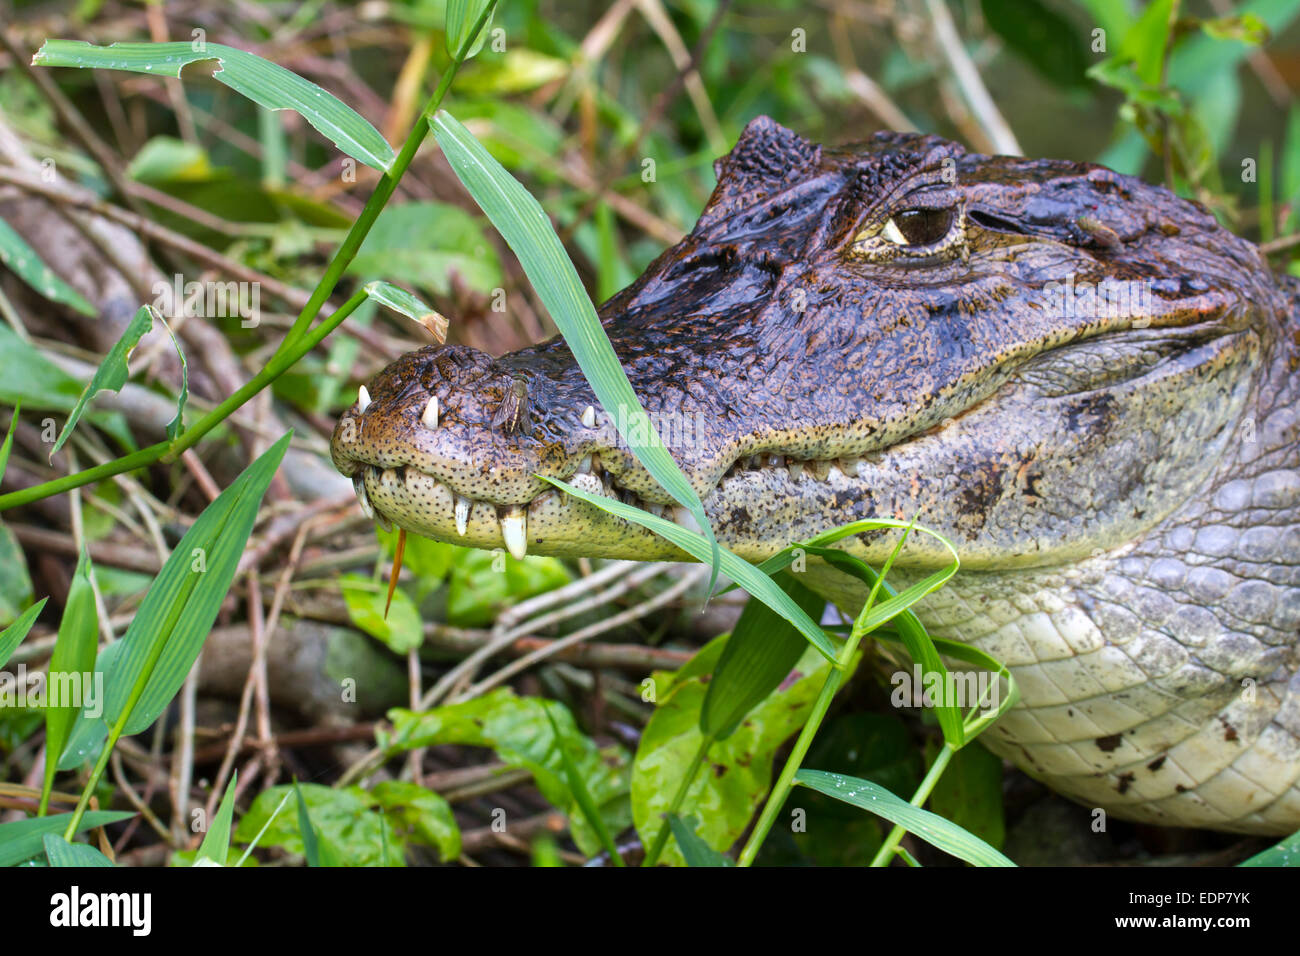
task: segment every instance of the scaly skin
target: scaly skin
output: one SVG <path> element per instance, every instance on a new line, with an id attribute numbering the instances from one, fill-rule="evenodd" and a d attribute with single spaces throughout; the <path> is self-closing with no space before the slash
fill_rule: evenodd
<path id="1" fill-rule="evenodd" d="M 1204 210 L 1161 189 L 1092 165 L 973 155 L 939 138 L 885 133 L 857 146 L 823 149 L 760 117 L 718 167 L 719 184 L 694 231 L 599 312 L 637 392 L 700 496 L 721 543 L 752 561 L 855 518 L 915 518 L 956 542 L 964 570 L 916 609 L 932 633 L 971 643 L 1009 663 L 1024 699 L 985 736 L 991 747 L 1064 794 L 1125 818 L 1266 834 L 1300 829 L 1300 676 L 1300 439 L 1296 284 L 1274 278 L 1256 248 L 1220 228 Z M 624 448 L 562 340 L 494 358 L 459 345 L 419 349 L 387 368 L 340 421 L 331 444 L 335 462 L 377 516 L 433 538 L 522 553 L 649 559 L 685 557 L 658 537 L 548 489 L 541 473 L 690 522 Z M 853 614 L 865 595 L 848 577 L 811 561 L 807 583 Z M 904 582 L 945 562 L 943 550 L 917 536 L 890 576 Z M 1088 284 L 1107 281 L 1140 293 L 1114 308 L 1081 297 Z M 879 565 L 894 542 L 878 533 L 844 541 L 844 548 Z M 1068 302 L 1058 292 L 1068 282 L 1081 294 Z"/>

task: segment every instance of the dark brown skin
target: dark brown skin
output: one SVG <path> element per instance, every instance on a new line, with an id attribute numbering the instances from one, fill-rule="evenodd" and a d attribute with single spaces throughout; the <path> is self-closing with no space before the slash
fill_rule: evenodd
<path id="1" fill-rule="evenodd" d="M 719 184 L 694 230 L 599 312 L 636 391 L 702 499 L 720 542 L 752 561 L 855 518 L 915 518 L 955 542 L 965 571 L 919 609 L 932 632 L 976 644 L 1014 665 L 1026 699 L 989 734 L 994 747 L 1066 793 L 1129 818 L 1284 833 L 1300 825 L 1300 704 L 1290 686 L 1300 614 L 1300 530 L 1294 283 L 1276 280 L 1255 248 L 1167 191 L 1086 163 L 978 156 L 940 138 L 888 133 L 842 148 L 818 147 L 762 117 L 717 166 Z M 661 539 L 552 490 L 537 476 L 552 475 L 690 522 L 620 443 L 566 346 L 558 339 L 496 359 L 459 345 L 418 350 L 388 367 L 340 421 L 332 446 L 335 461 L 378 515 L 433 538 L 532 553 L 649 559 L 682 557 Z M 852 612 L 862 600 L 847 578 L 814 563 L 807 582 Z M 948 560 L 943 547 L 919 536 L 898 562 L 900 581 Z M 1155 608 L 1181 588 L 1210 618 L 1187 631 Z M 879 564 L 893 541 L 864 535 L 844 546 Z M 1103 281 L 1132 294 L 1114 308 L 1084 295 Z M 1236 737 L 1198 746 L 1198 728 L 1229 720 Z M 1249 770 L 1266 747 L 1275 771 Z M 1222 573 L 1210 590 L 1187 583 Z M 1260 526 L 1272 537 L 1261 563 Z M 1161 560 L 1183 568 L 1175 582 Z"/>

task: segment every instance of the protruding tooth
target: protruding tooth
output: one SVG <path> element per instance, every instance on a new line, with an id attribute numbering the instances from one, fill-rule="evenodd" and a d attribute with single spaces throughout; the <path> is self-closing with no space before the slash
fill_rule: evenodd
<path id="1" fill-rule="evenodd" d="M 526 556 L 527 538 L 525 510 L 519 506 L 513 506 L 508 508 L 500 519 L 501 530 L 506 548 L 515 559 L 521 560 Z"/>
<path id="2" fill-rule="evenodd" d="M 358 475 L 353 477 L 353 481 L 354 487 L 361 509 L 367 518 L 374 520 L 375 515 L 366 490 L 363 477 Z"/>
<path id="3" fill-rule="evenodd" d="M 385 531 L 391 533 L 394 529 L 392 522 L 386 515 L 381 512 L 376 510 L 374 513 L 374 521 Z"/>
<path id="4" fill-rule="evenodd" d="M 430 399 L 421 417 L 422 423 L 431 430 L 437 430 L 439 423 L 439 419 L 440 409 L 438 396 L 434 395 Z"/>
<path id="5" fill-rule="evenodd" d="M 809 466 L 815 478 L 820 481 L 825 481 L 829 473 L 831 463 L 827 460 L 813 460 Z"/>
<path id="6" fill-rule="evenodd" d="M 859 459 L 855 458 L 847 458 L 845 459 L 840 459 L 838 463 L 841 471 L 848 477 L 858 477 Z"/>
<path id="7" fill-rule="evenodd" d="M 700 533 L 701 529 L 693 514 L 687 509 L 683 507 L 676 507 L 673 511 L 673 519 L 676 523 L 689 530 Z"/>
<path id="8" fill-rule="evenodd" d="M 761 468 L 763 464 L 763 456 L 759 454 L 750 457 L 749 464 L 751 470 L 756 470 Z"/>
<path id="9" fill-rule="evenodd" d="M 454 510 L 456 526 L 459 535 L 464 536 L 467 531 L 467 527 L 468 519 L 472 502 L 469 498 L 456 494 Z"/>
<path id="10" fill-rule="evenodd" d="M 787 467 L 791 478 L 796 479 L 800 478 L 804 469 L 804 461 L 793 461 L 788 462 Z"/>
<path id="11" fill-rule="evenodd" d="M 365 413 L 368 407 L 371 403 L 371 398 L 366 387 L 363 385 L 359 387 L 358 404 L 358 409 L 359 413 Z"/>
<path id="12" fill-rule="evenodd" d="M 784 467 L 786 463 L 784 456 L 775 454 L 769 456 L 769 465 L 772 467 Z"/>
<path id="13" fill-rule="evenodd" d="M 379 477 L 383 485 L 395 484 L 397 480 L 397 475 L 395 469 L 385 469 Z"/>
<path id="14" fill-rule="evenodd" d="M 590 473 L 592 469 L 592 455 L 585 455 L 578 465 L 577 473 L 583 474 Z"/>
<path id="15" fill-rule="evenodd" d="M 589 428 L 595 428 L 596 418 L 594 406 L 588 405 L 582 414 L 581 420 L 584 427 Z"/>

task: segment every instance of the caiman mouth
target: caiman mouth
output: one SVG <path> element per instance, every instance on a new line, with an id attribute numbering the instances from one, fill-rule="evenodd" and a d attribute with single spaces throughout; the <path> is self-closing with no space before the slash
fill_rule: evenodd
<path id="1" fill-rule="evenodd" d="M 569 459 L 530 471 L 518 454 L 466 468 L 464 460 L 425 455 L 439 470 L 420 466 L 420 443 L 410 440 L 411 419 L 418 418 L 418 438 L 439 437 L 441 427 L 456 429 L 439 415 L 448 397 L 417 398 L 410 387 L 395 390 L 385 384 L 388 371 L 375 378 L 376 399 L 363 387 L 357 403 L 341 418 L 334 443 L 335 464 L 352 479 L 363 511 L 387 529 L 396 524 L 432 538 L 483 548 L 503 547 L 518 559 L 528 553 L 655 558 L 684 556 L 651 533 L 549 487 L 536 488 L 538 474 L 559 478 L 590 494 L 616 500 L 698 531 L 694 517 L 658 487 L 624 447 L 608 440 L 613 428 L 607 422 L 598 428 L 594 406 L 572 416 L 582 427 L 574 431 L 600 436 L 571 444 Z M 1234 352 L 1249 335 L 1218 322 L 1107 332 L 1079 339 L 987 371 L 989 387 L 936 422 L 924 415 L 894 429 L 890 444 L 873 446 L 858 439 L 849 446 L 817 427 L 746 441 L 734 457 L 688 468 L 721 542 L 756 561 L 804 536 L 854 519 L 844 502 L 870 503 L 882 490 L 906 481 L 909 469 L 934 470 L 945 446 L 960 445 L 965 421 L 982 428 L 1012 396 L 1030 390 L 1040 403 L 1090 393 L 1094 406 L 1106 391 L 1185 364 L 1198 348 Z M 821 450 L 819 458 L 789 453 L 790 448 Z M 903 520 L 915 516 L 897 509 L 886 516 Z M 770 536 L 774 526 L 786 532 L 781 541 Z M 449 446 L 461 444 L 449 431 Z"/>

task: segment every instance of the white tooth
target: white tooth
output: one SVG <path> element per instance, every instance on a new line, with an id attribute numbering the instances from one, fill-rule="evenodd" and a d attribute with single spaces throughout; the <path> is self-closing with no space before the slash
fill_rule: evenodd
<path id="1" fill-rule="evenodd" d="M 459 535 L 464 536 L 467 531 L 467 526 L 471 505 L 471 500 L 463 496 L 457 495 L 455 499 L 455 505 L 454 509 L 456 526 Z"/>
<path id="2" fill-rule="evenodd" d="M 435 395 L 429 401 L 422 415 L 422 421 L 424 425 L 430 429 L 437 430 L 439 422 L 439 398 Z"/>
<path id="3" fill-rule="evenodd" d="M 354 487 L 361 509 L 367 518 L 374 520 L 375 515 L 372 507 L 369 501 L 363 478 L 358 475 L 353 478 Z"/>
<path id="4" fill-rule="evenodd" d="M 785 467 L 785 459 L 782 455 L 770 455 L 769 462 L 770 466 L 775 467 Z"/>
<path id="5" fill-rule="evenodd" d="M 788 470 L 791 478 L 796 479 L 800 478 L 803 472 L 804 464 L 802 461 L 792 461 L 788 463 Z"/>
<path id="6" fill-rule="evenodd" d="M 846 476 L 853 477 L 858 477 L 859 460 L 856 458 L 850 458 L 848 459 L 841 459 L 839 463 L 840 468 Z"/>
<path id="7" fill-rule="evenodd" d="M 358 401 L 359 413 L 364 413 L 371 403 L 371 398 L 366 388 L 363 384 L 359 389 Z"/>
<path id="8" fill-rule="evenodd" d="M 810 463 L 810 467 L 815 478 L 820 481 L 825 481 L 828 476 L 830 468 L 830 462 L 826 460 L 814 460 Z"/>
<path id="9" fill-rule="evenodd" d="M 592 455 L 586 455 L 581 461 L 576 472 L 583 474 L 591 473 L 592 461 Z"/>
<path id="10" fill-rule="evenodd" d="M 701 529 L 693 514 L 687 509 L 683 507 L 676 507 L 673 512 L 673 520 L 678 524 L 687 529 L 700 533 Z"/>
<path id="11" fill-rule="evenodd" d="M 584 427 L 589 428 L 594 428 L 596 420 L 594 406 L 588 405 L 583 413 L 581 420 Z"/>
<path id="12" fill-rule="evenodd" d="M 386 515 L 381 512 L 376 511 L 374 515 L 374 519 L 379 526 L 385 531 L 391 533 L 394 529 L 391 521 Z"/>
<path id="13" fill-rule="evenodd" d="M 527 540 L 526 521 L 526 514 L 523 508 L 518 506 L 513 506 L 507 510 L 504 516 L 500 518 L 501 529 L 506 548 L 512 556 L 518 560 L 522 560 L 526 555 Z"/>
<path id="14" fill-rule="evenodd" d="M 396 483 L 396 471 L 393 469 L 385 469 L 380 476 L 381 484 L 388 485 Z"/>

